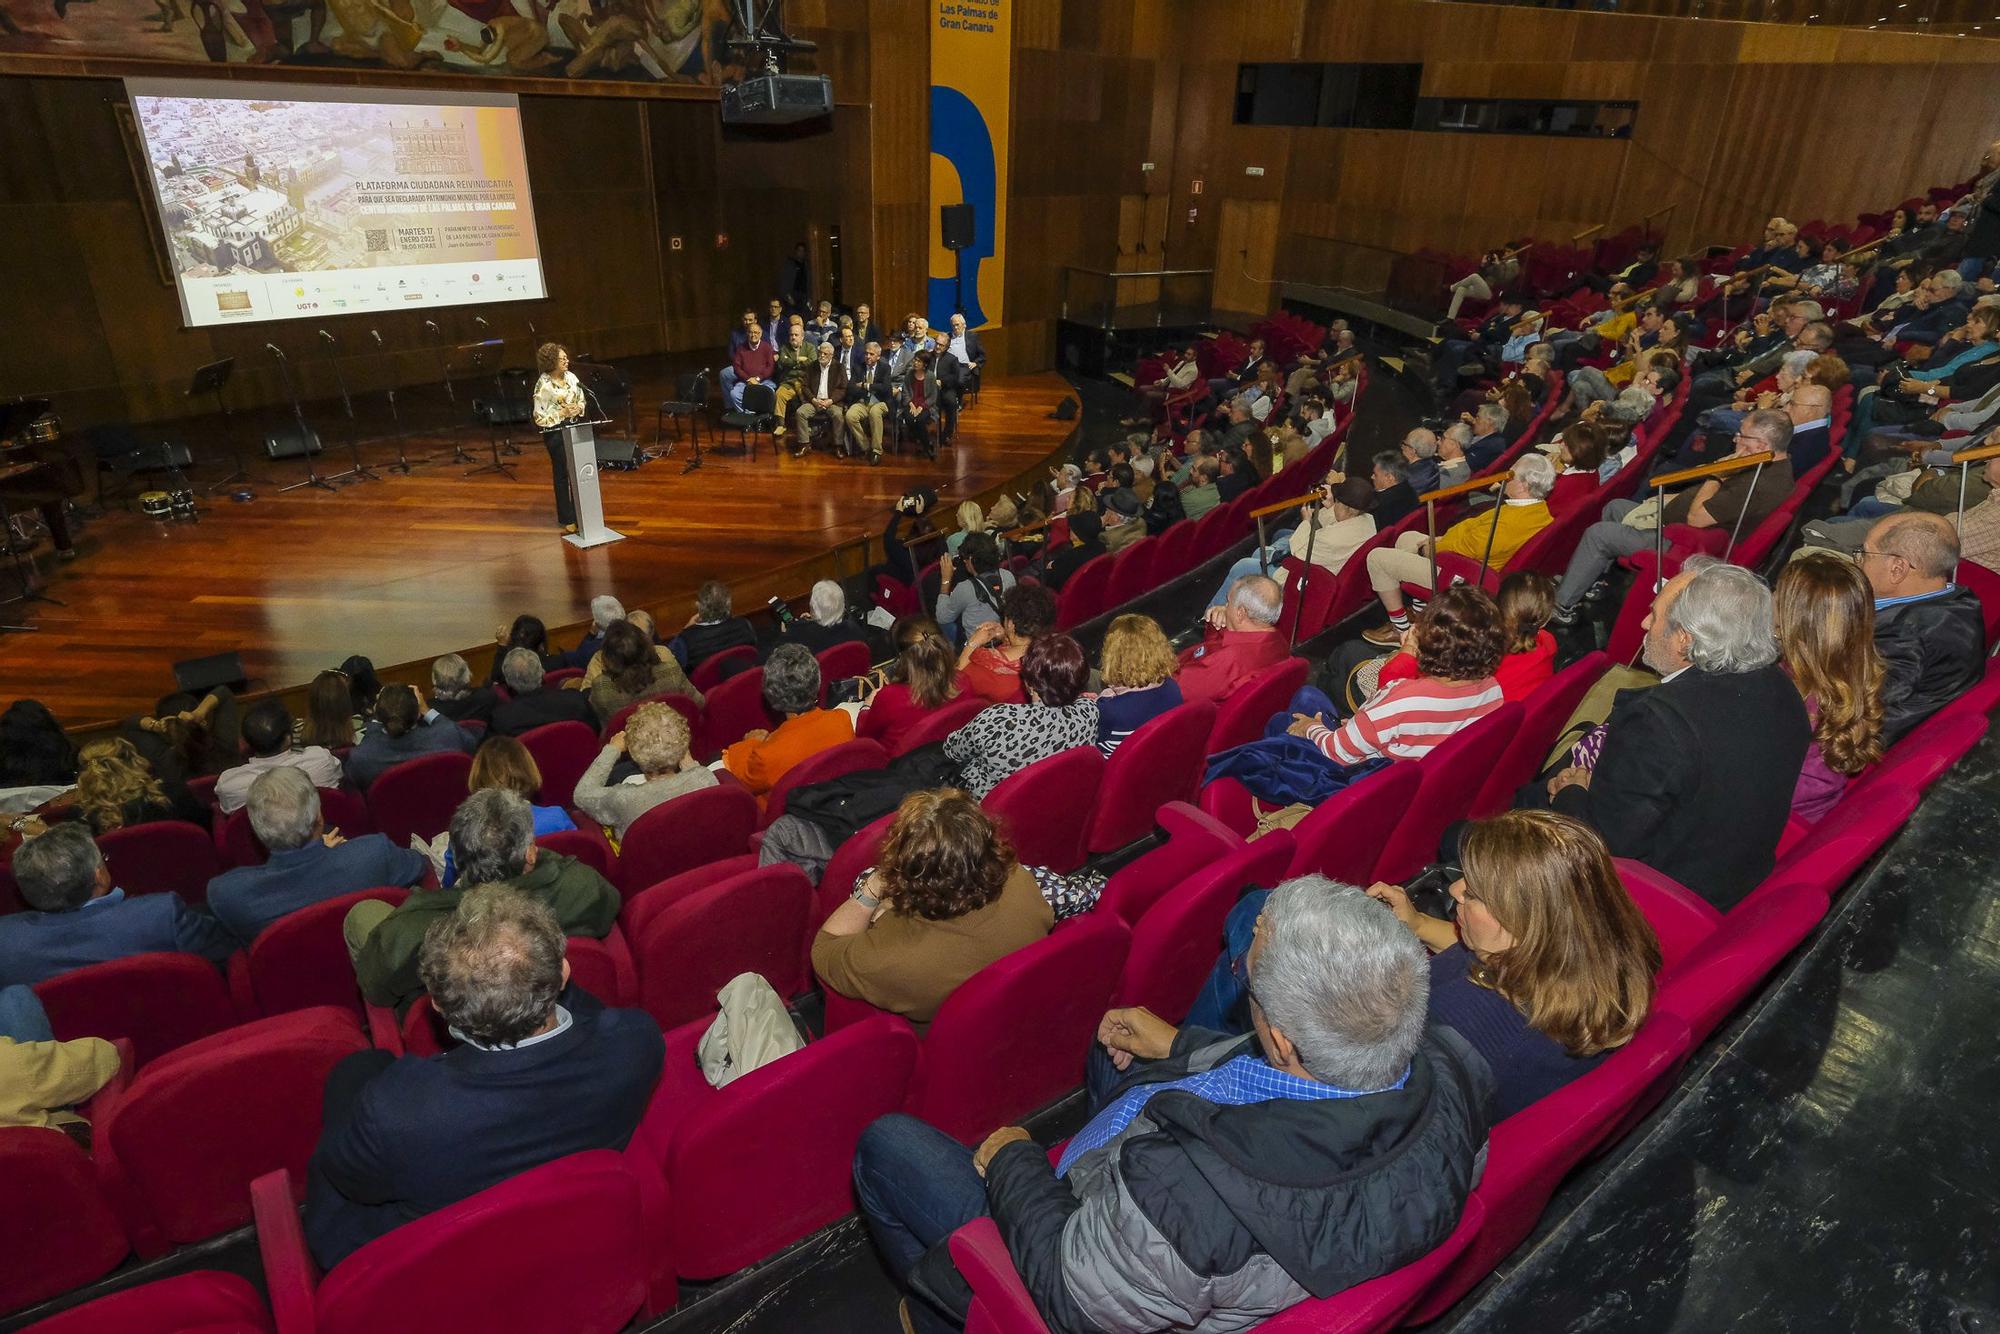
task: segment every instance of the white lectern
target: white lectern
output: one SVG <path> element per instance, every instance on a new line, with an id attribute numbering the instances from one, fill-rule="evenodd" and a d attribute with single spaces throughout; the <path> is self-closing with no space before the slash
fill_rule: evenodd
<path id="1" fill-rule="evenodd" d="M 565 541 L 578 548 L 589 548 L 625 539 L 623 535 L 604 526 L 598 476 L 599 472 L 593 427 L 605 421 L 578 421 L 556 428 L 563 443 L 564 464 L 567 470 L 575 508 L 577 533 L 564 535 Z"/>

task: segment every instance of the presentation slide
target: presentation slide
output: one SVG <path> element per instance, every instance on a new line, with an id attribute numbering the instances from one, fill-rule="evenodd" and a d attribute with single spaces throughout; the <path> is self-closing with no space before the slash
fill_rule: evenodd
<path id="1" fill-rule="evenodd" d="M 353 89 L 321 90 L 290 85 L 132 79 L 126 80 L 186 325 L 197 327 L 300 317 L 544 298 L 545 292 L 516 97 L 496 94 Z"/>

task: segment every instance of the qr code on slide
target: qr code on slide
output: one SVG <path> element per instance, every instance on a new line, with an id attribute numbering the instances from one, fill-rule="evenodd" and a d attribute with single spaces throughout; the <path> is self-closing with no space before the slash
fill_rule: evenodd
<path id="1" fill-rule="evenodd" d="M 367 252 L 372 253 L 386 252 L 389 248 L 388 233 L 387 228 L 371 228 L 365 229 L 366 246 Z"/>

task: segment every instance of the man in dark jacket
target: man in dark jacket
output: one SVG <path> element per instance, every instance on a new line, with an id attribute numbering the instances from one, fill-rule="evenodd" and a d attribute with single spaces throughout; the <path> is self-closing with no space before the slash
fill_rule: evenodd
<path id="1" fill-rule="evenodd" d="M 756 643 L 756 633 L 747 620 L 733 614 L 733 593 L 728 585 L 716 580 L 708 580 L 697 590 L 695 611 L 688 622 L 668 646 L 691 676 L 709 658 L 729 648 Z"/>
<path id="2" fill-rule="evenodd" d="M 512 698 L 495 706 L 490 725 L 491 735 L 517 736 L 545 724 L 563 721 L 579 721 L 595 728 L 598 723 L 585 692 L 544 687 L 541 661 L 532 650 L 518 648 L 507 651 L 503 660 L 502 675 Z"/>
<path id="3" fill-rule="evenodd" d="M 1908 511 L 1881 519 L 1869 532 L 1857 559 L 1875 594 L 1875 643 L 1884 663 L 1882 743 L 1890 746 L 1981 679 L 1986 653 L 1982 607 L 1976 594 L 1951 582 L 1961 555 L 1956 531 L 1947 517 Z"/>
<path id="4" fill-rule="evenodd" d="M 421 970 L 435 1007 L 464 1044 L 438 1057 L 394 1057 L 383 1051 L 360 1052 L 335 1067 L 327 1080 L 323 1129 L 309 1166 L 304 1228 L 316 1261 L 327 1270 L 368 1242 L 404 1224 L 557 1158 L 592 1149 L 623 1150 L 638 1126 L 663 1065 L 664 1038 L 651 1017 L 637 1010 L 605 1009 L 588 994 L 569 987 L 563 928 L 549 907 L 517 890 L 491 884 L 474 890 L 425 942 Z"/>
<path id="5" fill-rule="evenodd" d="M 1810 737 L 1810 724 L 1798 690 L 1778 662 L 1770 592 L 1751 571 L 1697 556 L 1660 593 L 1646 622 L 1645 664 L 1663 675 L 1658 687 L 1620 693 L 1607 720 L 1607 735 L 1594 769 L 1566 768 L 1545 784 L 1538 780 L 1523 790 L 1520 806 L 1548 806 L 1597 828 L 1613 855 L 1644 862 L 1726 911 L 1743 898 L 1770 872 Z"/>
<path id="6" fill-rule="evenodd" d="M 1045 563 L 1043 581 L 1050 589 L 1060 589 L 1076 570 L 1098 556 L 1106 554 L 1107 549 L 1102 540 L 1102 518 L 1095 511 L 1079 511 L 1069 515 L 1069 530 L 1075 541 L 1049 554 Z"/>
<path id="7" fill-rule="evenodd" d="M 1454 1033 L 1426 1029 L 1427 957 L 1396 921 L 1357 889 L 1311 875 L 1280 884 L 1265 905 L 1248 958 L 1253 1036 L 1234 1038 L 1170 1025 L 1145 1009 L 1112 1010 L 1100 1025 L 1089 1088 L 1094 1114 L 1054 1164 L 1020 1127 L 998 1129 L 974 1152 L 909 1116 L 884 1117 L 862 1135 L 854 1174 L 862 1212 L 892 1268 L 911 1286 L 910 1323 L 922 1331 L 961 1324 L 971 1295 L 943 1243 L 960 1224 L 990 1213 L 1043 1319 L 1056 1334 L 1121 1334 L 1162 1329 L 1241 1328 L 1309 1297 L 1329 1297 L 1429 1252 L 1455 1225 L 1484 1153 L 1494 1083 L 1487 1067 Z"/>

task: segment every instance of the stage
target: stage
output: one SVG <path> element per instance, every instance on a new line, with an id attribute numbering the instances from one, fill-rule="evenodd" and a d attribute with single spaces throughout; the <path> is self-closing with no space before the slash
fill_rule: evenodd
<path id="1" fill-rule="evenodd" d="M 0 622 L 34 624 L 37 633 L 0 635 L 0 698 L 37 697 L 73 728 L 144 709 L 173 688 L 172 662 L 236 649 L 257 686 L 295 688 L 354 652 L 369 656 L 386 677 L 395 666 L 491 646 L 496 626 L 523 612 L 539 615 L 555 630 L 587 620 L 589 598 L 605 591 L 654 612 L 665 635 L 688 619 L 696 586 L 714 576 L 734 585 L 738 612 L 752 611 L 773 593 L 801 597 L 815 577 L 856 574 L 865 563 L 856 539 L 878 535 L 897 496 L 920 483 L 937 489 L 943 510 L 1041 472 L 1078 426 L 1050 416 L 1071 387 L 1056 373 L 1005 377 L 991 377 L 937 461 L 890 453 L 880 466 L 818 454 L 798 461 L 762 442 L 755 460 L 707 435 L 702 468 L 686 474 L 687 443 L 633 471 L 603 473 L 604 519 L 628 540 L 582 552 L 563 542 L 553 516 L 550 467 L 538 436 L 516 428 L 515 479 L 441 461 L 451 443 L 435 421 L 405 441 L 410 457 L 434 456 L 407 475 L 385 470 L 398 454 L 392 439 L 364 442 L 361 457 L 382 479 L 278 494 L 305 475 L 305 460 L 252 458 L 254 501 L 202 496 L 199 522 L 157 522 L 111 498 L 81 536 L 75 561 L 38 557 L 49 595 L 65 603 L 0 606 Z M 641 362 L 620 367 L 633 377 L 639 441 L 653 445 L 655 404 L 673 393 L 668 367 Z M 174 424 L 206 462 L 189 478 L 198 492 L 227 472 L 214 446 L 214 421 Z M 328 442 L 317 463 L 322 474 L 349 467 L 345 421 L 326 403 L 309 415 Z M 356 400 L 362 437 L 387 432 L 386 412 Z M 482 464 L 489 457 L 485 428 L 464 425 L 457 439 Z"/>

